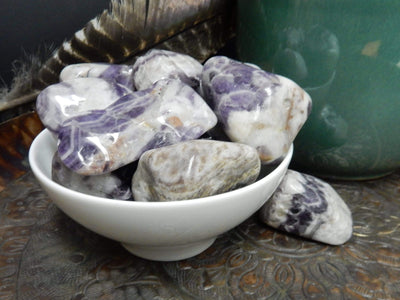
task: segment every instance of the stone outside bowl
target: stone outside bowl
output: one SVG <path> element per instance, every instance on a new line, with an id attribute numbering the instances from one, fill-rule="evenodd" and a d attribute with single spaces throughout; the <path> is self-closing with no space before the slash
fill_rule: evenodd
<path id="1" fill-rule="evenodd" d="M 51 163 L 53 155 L 56 150 L 56 141 L 46 128 L 34 139 L 29 152 L 29 161 L 32 171 L 42 187 L 57 206 L 70 217 L 85 227 L 103 236 L 120 242 L 128 251 L 140 257 L 152 260 L 163 261 L 179 260 L 191 257 L 200 253 L 209 247 L 219 235 L 230 230 L 244 221 L 254 213 L 266 202 L 276 189 L 288 168 L 293 152 L 293 145 L 283 161 L 270 173 L 248 186 L 222 194 L 196 199 L 165 202 L 147 202 L 116 200 L 92 196 L 71 190 L 58 184 L 51 179 Z"/>

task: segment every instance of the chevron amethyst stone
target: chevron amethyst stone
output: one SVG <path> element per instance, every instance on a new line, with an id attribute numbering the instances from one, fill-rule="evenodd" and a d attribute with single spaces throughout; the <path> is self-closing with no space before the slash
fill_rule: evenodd
<path id="1" fill-rule="evenodd" d="M 269 163 L 284 157 L 295 137 L 305 122 L 311 110 L 311 98 L 305 91 L 292 81 L 284 77 L 266 72 L 252 65 L 246 64 L 221 56 L 215 56 L 206 61 L 202 74 L 201 89 L 203 96 L 214 110 L 223 126 L 226 133 L 232 141 L 248 144 L 256 148 L 263 163 Z"/>
<path id="2" fill-rule="evenodd" d="M 91 195 L 101 197 L 112 199 L 127 200 L 133 200 L 131 189 L 131 180 L 135 170 L 136 170 L 136 163 L 129 164 L 119 169 L 109 173 L 93 176 L 86 176 L 78 174 L 65 166 L 59 157 L 56 151 L 52 161 L 52 179 L 56 182 L 72 190 Z"/>
<path id="3" fill-rule="evenodd" d="M 192 140 L 161 148 L 147 151 L 140 158 L 137 170 L 133 176 L 132 185 L 135 201 L 170 201 L 199 198 L 213 195 L 225 192 L 251 184 L 256 180 L 260 172 L 260 160 L 257 152 L 253 147 L 243 144 L 210 140 Z"/>
<path id="4" fill-rule="evenodd" d="M 109 81 L 99 78 L 78 78 L 51 85 L 43 90 L 39 95 L 36 102 L 36 107 L 37 113 L 44 125 L 53 133 L 57 133 L 64 122 L 69 119 L 86 113 L 90 110 L 97 109 L 103 109 L 124 96 L 133 93 L 130 89 L 115 82 Z"/>
<path id="5" fill-rule="evenodd" d="M 139 90 L 148 88 L 154 84 L 157 80 L 169 78 L 178 79 L 195 89 L 199 88 L 201 74 L 203 67 L 198 61 L 191 56 L 175 52 L 164 50 L 152 49 L 144 55 L 139 57 L 133 66 L 133 75 L 135 87 Z"/>
<path id="6" fill-rule="evenodd" d="M 101 78 L 107 80 L 112 81 L 125 86 L 133 90 L 134 89 L 133 80 L 133 70 L 132 66 L 128 65 L 121 64 L 121 65 L 116 64 L 98 63 L 80 63 L 78 64 L 72 64 L 64 67 L 60 74 L 60 81 L 66 81 L 77 78 L 85 78 L 90 77 Z"/>
<path id="7" fill-rule="evenodd" d="M 63 163 L 69 168 L 82 175 L 90 175 L 101 174 L 112 171 L 138 159 L 143 152 L 151 149 L 173 144 L 182 141 L 194 139 L 199 137 L 215 125 L 218 119 L 202 98 L 190 87 L 177 80 L 160 80 L 152 88 L 128 94 L 104 109 L 93 110 L 79 116 L 72 118 L 65 122 L 59 132 L 58 152 Z"/>
<path id="8" fill-rule="evenodd" d="M 351 211 L 343 200 L 329 184 L 315 177 L 297 172 L 292 170 L 288 170 L 280 185 L 274 194 L 260 210 L 260 217 L 263 222 L 270 226 L 286 232 L 329 244 L 335 245 L 339 245 L 344 243 L 352 237 L 352 220 Z"/>

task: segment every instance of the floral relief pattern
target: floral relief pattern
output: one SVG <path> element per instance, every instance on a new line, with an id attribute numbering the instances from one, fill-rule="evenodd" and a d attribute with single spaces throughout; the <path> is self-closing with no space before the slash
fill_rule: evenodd
<path id="1" fill-rule="evenodd" d="M 256 214 L 234 229 L 220 236 L 211 247 L 193 258 L 174 262 L 152 262 L 131 255 L 117 243 L 102 237 L 80 226 L 55 207 L 40 188 L 30 171 L 0 192 L 0 299 L 7 299 L 214 299 L 400 299 L 400 172 L 382 179 L 364 182 L 332 182 L 333 186 L 348 204 L 353 214 L 353 237 L 343 246 L 331 246 L 282 233 L 259 222 Z"/>
<path id="2" fill-rule="evenodd" d="M 198 257 L 182 262 L 170 263 L 166 265 L 167 272 L 181 284 L 186 287 L 188 282 L 187 278 L 200 282 L 205 278 L 205 274 L 214 274 L 212 278 L 224 278 L 217 287 L 210 278 L 207 289 L 192 288 L 188 291 L 194 296 L 202 298 L 215 297 L 224 293 L 222 299 L 313 299 L 396 299 L 400 297 L 398 278 L 400 278 L 400 216 L 399 212 L 400 200 L 400 177 L 398 173 L 384 179 L 369 182 L 347 183 L 331 183 L 349 205 L 353 213 L 354 231 L 352 239 L 342 246 L 330 246 L 285 234 L 262 225 L 255 216 L 249 219 L 225 236 L 212 246 L 215 253 L 222 254 L 212 256 L 209 248 L 209 255 L 217 258 L 211 264 L 203 265 L 204 260 Z M 234 258 L 237 263 L 234 268 L 228 262 Z M 217 248 L 230 250 L 221 253 Z"/>

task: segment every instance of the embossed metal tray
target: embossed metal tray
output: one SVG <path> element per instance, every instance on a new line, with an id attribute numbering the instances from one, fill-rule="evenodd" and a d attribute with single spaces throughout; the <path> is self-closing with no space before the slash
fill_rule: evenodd
<path id="1" fill-rule="evenodd" d="M 219 237 L 212 247 L 196 257 L 181 261 L 164 263 L 148 261 L 131 255 L 116 242 L 107 239 L 87 230 L 63 214 L 42 191 L 29 169 L 27 155 L 30 143 L 43 127 L 34 113 L 28 113 L 0 125 L 0 299 L 235 299 L 400 299 L 400 171 L 379 180 L 360 182 L 330 182 L 351 208 L 354 222 L 354 234 L 350 241 L 341 246 L 329 246 L 284 234 L 259 223 L 256 217 L 252 217 L 233 230 Z"/>

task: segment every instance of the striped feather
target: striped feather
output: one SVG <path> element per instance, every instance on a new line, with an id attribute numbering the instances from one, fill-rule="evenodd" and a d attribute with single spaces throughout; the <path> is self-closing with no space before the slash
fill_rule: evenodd
<path id="1" fill-rule="evenodd" d="M 89 62 L 126 63 L 134 61 L 134 57 L 153 47 L 185 53 L 190 55 L 201 61 L 214 54 L 226 44 L 234 35 L 233 1 L 226 0 L 111 0 L 109 9 L 104 11 L 86 24 L 83 28 L 75 33 L 71 39 L 65 42 L 36 70 L 26 78 L 13 80 L 19 83 L 0 100 L 0 110 L 5 109 L 34 100 L 41 90 L 51 84 L 58 82 L 59 74 L 64 67 L 70 64 Z"/>

